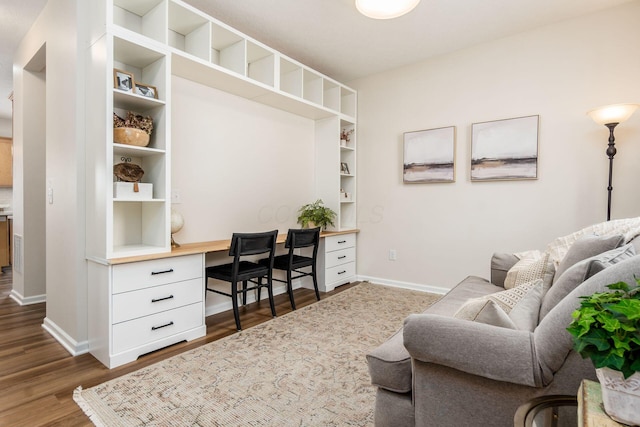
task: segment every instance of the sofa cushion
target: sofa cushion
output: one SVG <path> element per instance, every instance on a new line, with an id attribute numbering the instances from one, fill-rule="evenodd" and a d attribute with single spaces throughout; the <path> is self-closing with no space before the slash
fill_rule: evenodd
<path id="1" fill-rule="evenodd" d="M 539 320 L 541 321 L 549 312 L 560 301 L 579 285 L 592 276 L 610 266 L 635 255 L 635 248 L 631 243 L 627 245 L 599 254 L 581 261 L 575 264 L 563 273 L 559 279 L 553 285 L 544 296 L 540 309 Z"/>
<path id="2" fill-rule="evenodd" d="M 411 391 L 412 381 L 412 372 L 410 355 L 404 347 L 402 329 L 401 329 L 381 345 L 367 354 L 366 357 L 372 384 L 381 388 L 400 393 L 406 393 Z"/>
<path id="3" fill-rule="evenodd" d="M 640 256 L 634 256 L 610 267 L 586 280 L 554 306 L 540 322 L 533 334 L 536 358 L 542 380 L 545 385 L 554 380 L 554 375 L 564 364 L 573 346 L 572 336 L 565 329 L 572 322 L 572 314 L 580 305 L 580 296 L 591 295 L 596 292 L 607 292 L 606 285 L 623 281 L 634 284 L 635 278 L 640 270 Z"/>
<path id="4" fill-rule="evenodd" d="M 490 324 L 495 326 L 532 331 L 537 324 L 539 308 L 543 293 L 543 279 L 537 279 L 533 281 L 514 288 L 482 297 L 469 300 L 454 314 L 456 318 Z"/>
<path id="5" fill-rule="evenodd" d="M 548 253 L 542 253 L 538 251 L 531 251 L 522 256 L 520 260 L 508 271 L 504 284 L 504 289 L 510 289 L 537 279 L 542 279 L 544 284 L 545 289 L 551 285 L 555 271 L 555 268 L 549 257 Z"/>
<path id="6" fill-rule="evenodd" d="M 580 238 L 570 246 L 568 252 L 560 262 L 556 270 L 553 283 L 556 283 L 560 277 L 565 271 L 578 262 L 583 260 L 611 250 L 620 246 L 624 243 L 624 235 L 601 236 L 593 235 L 585 235 Z"/>

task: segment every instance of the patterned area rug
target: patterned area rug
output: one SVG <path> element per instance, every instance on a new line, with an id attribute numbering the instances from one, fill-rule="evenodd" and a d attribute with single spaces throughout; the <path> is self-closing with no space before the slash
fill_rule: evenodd
<path id="1" fill-rule="evenodd" d="M 269 321 L 86 390 L 75 389 L 74 399 L 96 426 L 372 426 L 375 390 L 370 381 L 365 355 L 401 327 L 403 320 L 408 314 L 420 312 L 438 299 L 438 295 L 362 283 L 343 292 Z"/>

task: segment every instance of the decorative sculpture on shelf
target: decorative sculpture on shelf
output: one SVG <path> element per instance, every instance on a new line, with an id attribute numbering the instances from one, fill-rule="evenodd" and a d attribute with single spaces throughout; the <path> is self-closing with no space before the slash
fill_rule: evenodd
<path id="1" fill-rule="evenodd" d="M 114 174 L 118 181 L 133 182 L 133 191 L 137 193 L 139 190 L 138 183 L 141 179 L 144 174 L 144 171 L 139 165 L 131 163 L 131 159 L 122 157 L 123 162 L 118 164 L 114 165 Z"/>
<path id="2" fill-rule="evenodd" d="M 183 228 L 184 224 L 184 219 L 182 215 L 172 207 L 171 210 L 171 247 L 174 248 L 181 247 L 174 239 L 172 235 L 178 232 Z"/>

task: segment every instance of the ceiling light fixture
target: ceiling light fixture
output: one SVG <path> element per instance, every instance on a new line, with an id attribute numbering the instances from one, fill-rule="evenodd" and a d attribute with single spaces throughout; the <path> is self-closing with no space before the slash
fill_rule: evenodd
<path id="1" fill-rule="evenodd" d="M 356 0 L 355 2 L 357 10 L 365 16 L 375 19 L 389 19 L 401 16 L 409 12 L 417 6 L 420 0 Z"/>

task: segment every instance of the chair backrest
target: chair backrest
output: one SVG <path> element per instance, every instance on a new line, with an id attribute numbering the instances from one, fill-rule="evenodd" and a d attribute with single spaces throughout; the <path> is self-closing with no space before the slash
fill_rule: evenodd
<path id="1" fill-rule="evenodd" d="M 285 244 L 285 248 L 300 248 L 318 245 L 319 241 L 320 228 L 318 226 L 317 228 L 307 229 L 289 229 L 288 231 L 287 238 Z"/>
<path id="2" fill-rule="evenodd" d="M 270 252 L 272 257 L 275 250 L 278 230 L 256 233 L 233 233 L 230 246 L 229 255 L 236 257 L 261 254 L 263 253 Z"/>
<path id="3" fill-rule="evenodd" d="M 313 247 L 313 253 L 312 258 L 315 260 L 317 256 L 320 238 L 320 227 L 309 229 L 289 229 L 284 247 L 289 249 L 289 256 L 291 261 L 293 258 L 294 249 L 298 248 Z"/>

